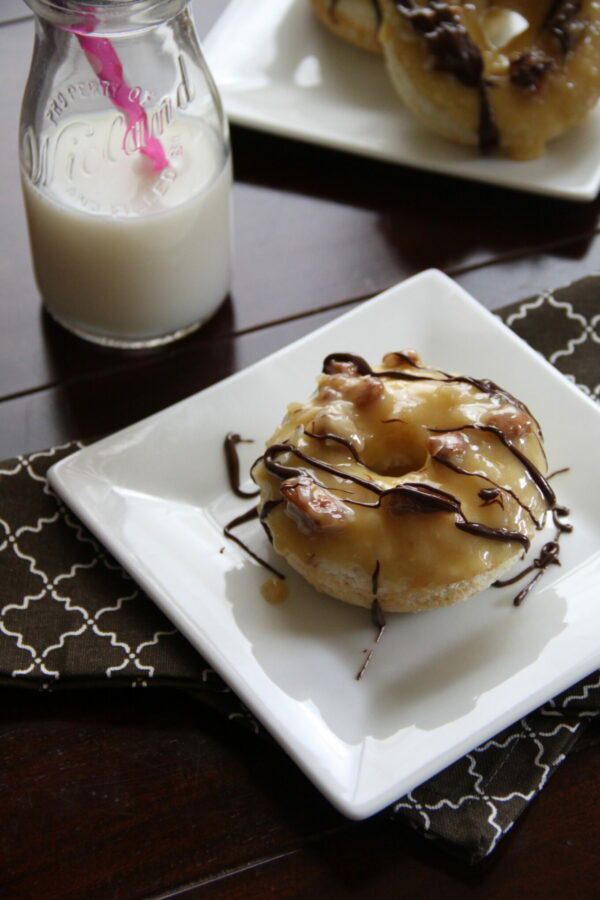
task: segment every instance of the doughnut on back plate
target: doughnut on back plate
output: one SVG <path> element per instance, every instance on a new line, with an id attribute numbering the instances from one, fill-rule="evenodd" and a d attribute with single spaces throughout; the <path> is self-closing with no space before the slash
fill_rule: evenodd
<path id="1" fill-rule="evenodd" d="M 600 0 L 485 0 L 465 0 L 455 3 L 426 0 L 380 0 L 384 21 L 379 35 L 391 80 L 408 108 L 430 129 L 457 142 L 487 150 L 497 148 L 514 159 L 531 159 L 543 154 L 546 143 L 573 127 L 594 107 L 600 94 Z M 517 13 L 528 26 L 500 47 L 492 42 L 494 20 L 503 12 Z"/>
<path id="2" fill-rule="evenodd" d="M 380 0 L 309 0 L 316 16 L 325 27 L 339 37 L 351 44 L 362 49 L 381 54 L 381 48 L 378 37 L 378 32 L 381 22 Z"/>

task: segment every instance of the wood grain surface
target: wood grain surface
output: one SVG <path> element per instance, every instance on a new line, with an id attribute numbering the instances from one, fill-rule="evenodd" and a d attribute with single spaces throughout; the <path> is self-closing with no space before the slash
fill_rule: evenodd
<path id="1" fill-rule="evenodd" d="M 130 900 L 175 897 L 209 900 L 373 897 L 590 898 L 599 896 L 597 881 L 600 782 L 599 727 L 593 726 L 490 860 L 472 868 L 450 858 L 407 828 L 381 820 L 351 823 L 335 812 L 279 748 L 216 717 L 191 695 L 160 690 L 67 692 L 48 695 L 3 688 L 0 715 L 0 896 L 9 900 Z M 0 118 L 3 138 L 0 170 L 0 458 L 70 440 L 109 433 L 202 388 L 285 345 L 375 293 L 424 268 L 437 267 L 449 274 L 491 309 L 600 270 L 600 201 L 580 204 L 501 190 L 362 159 L 233 127 L 236 273 L 230 297 L 207 327 L 164 351 L 132 355 L 94 348 L 67 334 L 43 313 L 32 276 L 18 175 L 16 133 L 20 101 L 31 52 L 33 28 L 25 6 L 16 18 L 13 7 L 0 23 Z M 194 9 L 201 34 L 205 34 L 226 2 L 195 0 Z"/>

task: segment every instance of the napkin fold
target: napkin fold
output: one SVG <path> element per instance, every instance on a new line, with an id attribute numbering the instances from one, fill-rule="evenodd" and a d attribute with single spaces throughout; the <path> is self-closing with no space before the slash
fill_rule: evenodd
<path id="1" fill-rule="evenodd" d="M 49 487 L 45 477 L 49 467 L 82 445 L 73 443 L 0 462 L 0 684 L 42 690 L 106 686 L 166 686 L 188 690 L 229 718 L 265 733 L 241 702 Z M 544 785 L 577 740 L 586 724 L 600 712 L 600 672 L 596 672 L 470 753 L 398 801 L 380 815 L 406 822 L 472 863 L 488 855 Z M 550 361 L 592 399 L 600 400 L 600 275 L 591 277 L 507 306 L 498 313 L 503 321 Z"/>

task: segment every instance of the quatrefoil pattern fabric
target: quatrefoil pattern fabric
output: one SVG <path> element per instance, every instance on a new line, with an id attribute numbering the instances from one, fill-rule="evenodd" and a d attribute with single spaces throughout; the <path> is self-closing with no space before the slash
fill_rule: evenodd
<path id="1" fill-rule="evenodd" d="M 144 688 L 155 685 L 185 688 L 225 715 L 262 733 L 258 724 L 219 677 L 191 647 L 99 543 L 53 493 L 45 480 L 48 467 L 81 445 L 71 444 L 0 462 L 0 684 L 44 690 L 107 686 Z M 550 777 L 589 720 L 600 711 L 600 672 L 593 675 L 475 750 L 392 806 L 383 815 L 401 820 L 473 861 L 489 854 Z M 592 276 L 574 284 L 515 303 L 500 311 L 501 319 L 591 398 L 600 400 L 600 276 Z"/>
<path id="2" fill-rule="evenodd" d="M 537 296 L 504 308 L 500 314 L 504 322 L 559 369 L 569 381 L 575 384 L 592 399 L 600 401 L 600 276 L 590 276 L 566 287 L 544 292 Z"/>
<path id="3" fill-rule="evenodd" d="M 72 444 L 7 461 L 0 465 L 0 556 L 3 604 L 0 613 L 0 664 L 3 677 L 10 675 L 13 684 L 33 685 L 45 689 L 106 680 L 107 684 L 143 686 L 156 681 L 186 684 L 211 680 L 208 671 L 196 653 L 155 606 L 49 488 L 44 475 L 50 466 L 79 447 Z"/>

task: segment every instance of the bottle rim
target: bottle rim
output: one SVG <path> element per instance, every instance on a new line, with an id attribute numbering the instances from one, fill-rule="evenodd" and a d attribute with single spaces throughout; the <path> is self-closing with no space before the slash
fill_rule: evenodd
<path id="1" fill-rule="evenodd" d="M 189 4 L 190 0 L 24 0 L 34 14 L 45 20 L 59 26 L 76 32 L 80 29 L 87 34 L 93 34 L 117 31 L 122 32 L 134 30 L 159 24 L 175 16 Z"/>

